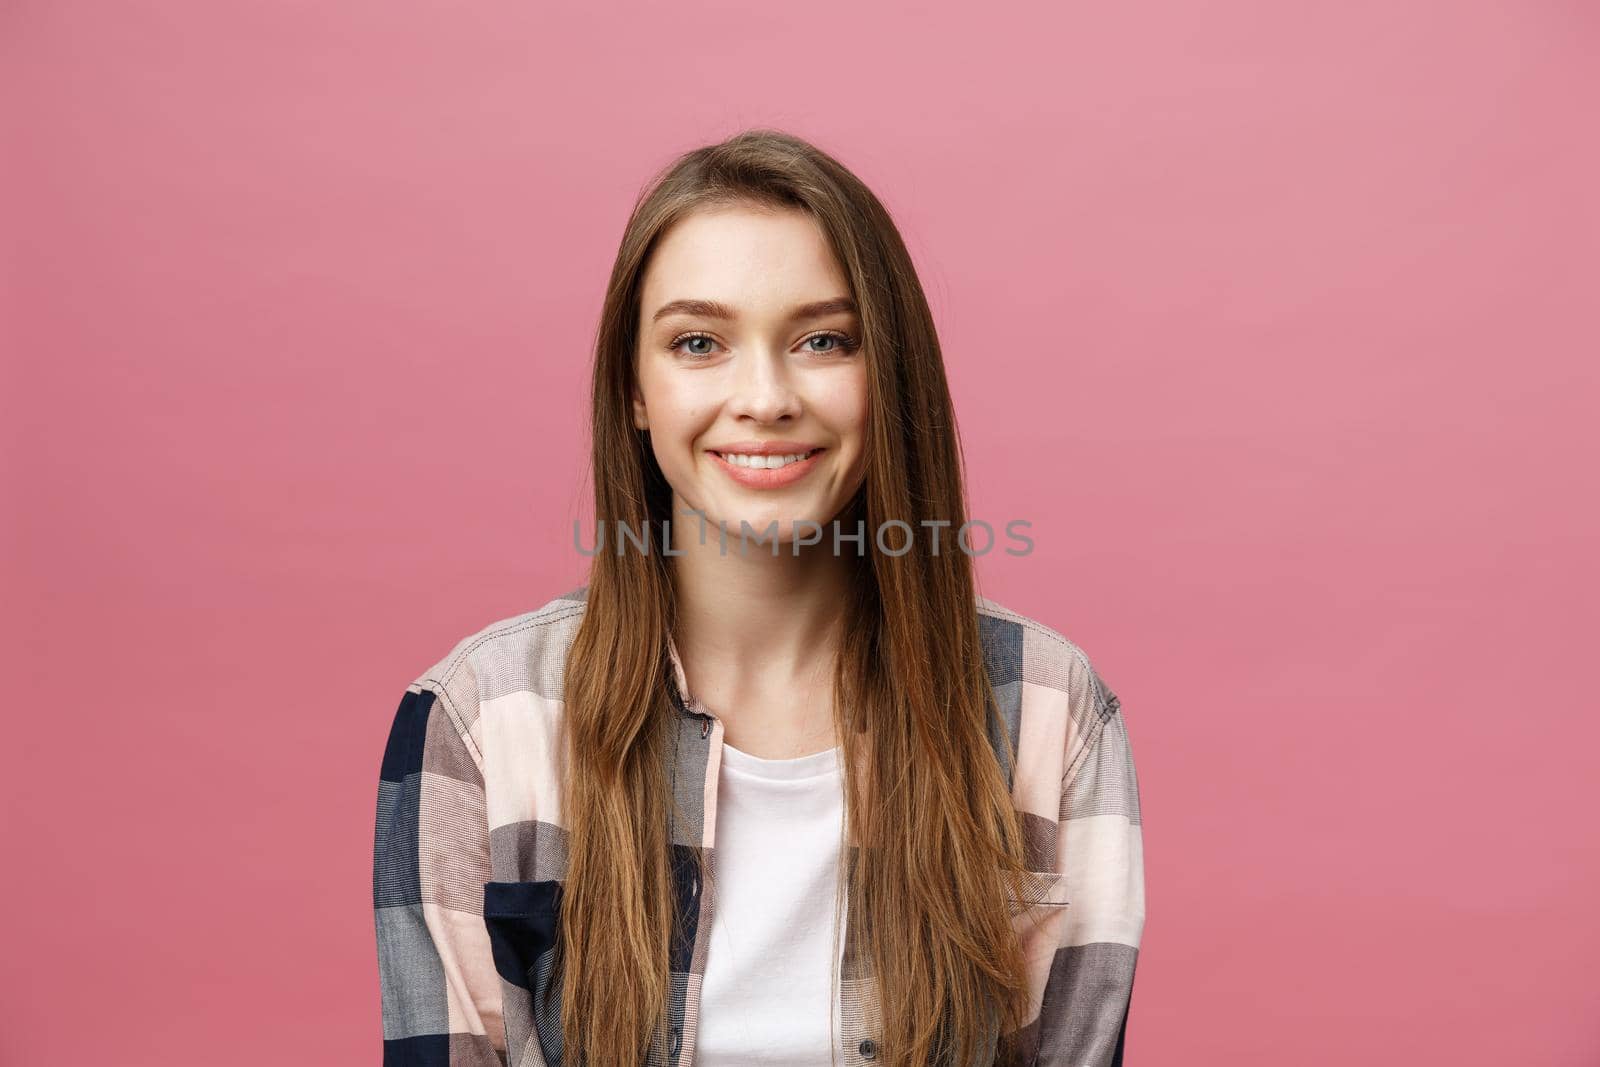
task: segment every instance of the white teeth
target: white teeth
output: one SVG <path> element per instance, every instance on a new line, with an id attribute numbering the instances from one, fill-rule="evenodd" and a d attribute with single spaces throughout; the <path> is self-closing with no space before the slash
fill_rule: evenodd
<path id="1" fill-rule="evenodd" d="M 808 457 L 812 452 L 771 456 L 726 453 L 716 453 L 732 465 L 754 469 L 777 469 Z"/>

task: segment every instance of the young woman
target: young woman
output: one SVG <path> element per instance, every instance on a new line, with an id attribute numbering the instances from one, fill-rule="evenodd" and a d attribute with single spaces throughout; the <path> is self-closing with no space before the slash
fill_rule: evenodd
<path id="1" fill-rule="evenodd" d="M 1119 1064 L 1145 910 L 1138 786 L 1119 703 L 1078 648 L 1055 631 L 976 594 L 959 444 L 935 326 L 903 242 L 879 200 L 835 159 L 795 137 L 758 129 L 686 154 L 637 203 L 616 256 L 597 339 L 591 428 L 597 527 L 585 586 L 468 636 L 406 689 L 387 742 L 379 794 L 374 883 L 386 1063 L 412 1065 L 851 1065 Z"/>

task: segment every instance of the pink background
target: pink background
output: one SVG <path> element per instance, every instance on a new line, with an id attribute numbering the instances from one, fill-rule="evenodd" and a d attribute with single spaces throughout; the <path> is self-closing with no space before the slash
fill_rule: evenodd
<path id="1" fill-rule="evenodd" d="M 381 746 L 403 687 L 463 635 L 579 584 L 571 521 L 586 513 L 584 418 L 590 341 L 609 263 L 635 191 L 676 152 L 757 124 L 813 137 L 880 191 L 916 255 L 945 340 L 979 518 L 1033 521 L 1034 554 L 982 560 L 983 591 L 1080 643 L 1124 700 L 1145 806 L 1149 913 L 1129 1029 L 1129 1065 L 1591 1065 L 1600 1060 L 1595 660 L 1596 508 L 1597 8 L 1573 1 L 1002 5 L 121 2 L 11 2 L 0 8 L 4 284 L 6 749 L 0 1059 L 6 1064 L 376 1064 L 380 1037 L 369 862 Z"/>

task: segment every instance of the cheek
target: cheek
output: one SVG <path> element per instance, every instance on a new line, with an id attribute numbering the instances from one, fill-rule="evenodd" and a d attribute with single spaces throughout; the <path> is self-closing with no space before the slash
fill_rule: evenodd
<path id="1" fill-rule="evenodd" d="M 838 375 L 817 397 L 817 414 L 841 437 L 855 438 L 858 448 L 865 431 L 869 406 L 867 378 L 864 367 L 852 368 L 851 373 Z"/>
<path id="2" fill-rule="evenodd" d="M 686 434 L 691 434 L 716 406 L 709 402 L 702 389 L 695 388 L 692 383 L 666 375 L 643 381 L 642 392 L 654 433 L 663 445 L 669 446 Z"/>

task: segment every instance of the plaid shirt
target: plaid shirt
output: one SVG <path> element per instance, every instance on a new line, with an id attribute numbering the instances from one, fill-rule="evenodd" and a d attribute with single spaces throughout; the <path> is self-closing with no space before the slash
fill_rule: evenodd
<path id="1" fill-rule="evenodd" d="M 378 789 L 373 882 L 385 1064 L 412 1067 L 561 1067 L 560 986 L 550 972 L 568 858 L 559 785 L 564 765 L 559 733 L 565 657 L 586 609 L 584 587 L 528 613 L 490 625 L 465 639 L 405 690 L 389 732 Z M 1120 1063 L 1144 913 L 1142 840 L 1137 779 L 1118 699 L 1101 681 L 1080 649 L 1052 630 L 980 596 L 978 610 L 987 666 L 1016 760 L 1008 762 L 996 728 L 990 735 L 1025 831 L 1032 890 L 1009 904 L 1027 956 L 1033 1017 L 1023 1033 L 1037 1067 L 1117 1067 Z M 668 692 L 678 720 L 672 788 L 687 821 L 675 827 L 671 866 L 685 919 L 673 940 L 668 1028 L 658 1034 L 647 1067 L 692 1065 L 715 893 L 696 879 L 691 849 L 713 862 L 723 725 L 689 693 L 675 645 Z M 877 1003 L 868 961 L 858 949 L 848 906 L 840 981 L 842 1029 L 838 1063 L 867 1067 L 882 1053 L 870 1025 Z"/>

